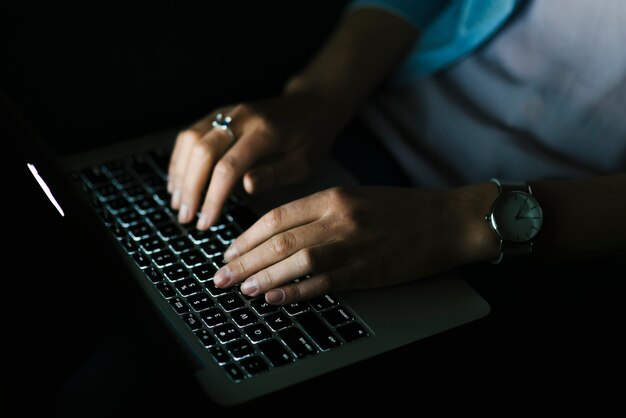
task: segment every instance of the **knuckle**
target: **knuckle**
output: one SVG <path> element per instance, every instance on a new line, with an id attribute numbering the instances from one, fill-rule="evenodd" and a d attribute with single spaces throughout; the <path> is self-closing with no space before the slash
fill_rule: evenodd
<path id="1" fill-rule="evenodd" d="M 279 207 L 274 209 L 267 213 L 267 214 L 264 218 L 264 222 L 267 229 L 271 230 L 275 230 L 280 228 L 283 220 L 284 210 L 282 207 Z"/>
<path id="2" fill-rule="evenodd" d="M 350 193 L 347 188 L 343 187 L 334 187 L 328 190 L 329 199 L 332 205 L 342 207 L 347 205 L 350 200 Z"/>
<path id="3" fill-rule="evenodd" d="M 246 266 L 244 262 L 241 258 L 237 258 L 235 262 L 231 271 L 239 275 L 245 275 L 245 274 L 247 270 Z"/>
<path id="4" fill-rule="evenodd" d="M 197 130 L 193 129 L 185 129 L 178 134 L 177 139 L 177 140 L 182 141 L 196 141 L 200 139 L 200 134 Z"/>
<path id="5" fill-rule="evenodd" d="M 311 248 L 307 248 L 302 250 L 298 252 L 297 260 L 300 268 L 306 271 L 313 271 L 316 265 L 315 254 Z"/>
<path id="6" fill-rule="evenodd" d="M 207 141 L 198 141 L 194 146 L 192 150 L 192 152 L 194 157 L 206 158 L 210 156 L 212 151 L 211 146 Z"/>
<path id="7" fill-rule="evenodd" d="M 332 290 L 336 290 L 333 285 L 333 282 L 329 275 L 324 275 L 320 277 L 318 284 L 318 289 L 322 295 L 323 294 L 328 293 L 334 291 Z"/>
<path id="8" fill-rule="evenodd" d="M 275 282 L 273 277 L 269 269 L 266 269 L 262 271 L 262 279 L 260 285 L 261 289 L 271 289 L 275 287 Z"/>
<path id="9" fill-rule="evenodd" d="M 217 163 L 215 167 L 215 171 L 218 175 L 223 177 L 228 176 L 233 176 L 236 172 L 236 165 L 235 160 L 231 157 L 225 156 Z"/>
<path id="10" fill-rule="evenodd" d="M 300 287 L 298 284 L 292 286 L 291 290 L 289 300 L 290 303 L 297 302 L 302 300 L 302 295 Z"/>
<path id="11" fill-rule="evenodd" d="M 284 256 L 290 253 L 294 247 L 296 242 L 295 235 L 291 232 L 285 232 L 280 234 L 273 237 L 271 241 L 271 244 L 274 254 L 278 256 Z"/>

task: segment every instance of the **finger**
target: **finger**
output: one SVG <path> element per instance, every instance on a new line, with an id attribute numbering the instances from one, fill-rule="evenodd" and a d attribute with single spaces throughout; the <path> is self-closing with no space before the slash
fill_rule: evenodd
<path id="1" fill-rule="evenodd" d="M 343 283 L 350 279 L 352 270 L 349 265 L 344 267 L 320 274 L 314 275 L 307 279 L 302 280 L 296 283 L 291 283 L 271 290 L 266 293 L 265 298 L 268 303 L 274 305 L 285 305 L 302 301 L 317 297 L 339 289 L 343 287 Z"/>
<path id="2" fill-rule="evenodd" d="M 272 163 L 265 164 L 254 168 L 250 170 L 244 175 L 243 184 L 246 191 L 251 194 L 255 194 L 266 190 L 273 187 L 291 184 L 298 182 L 306 178 L 310 175 L 310 170 L 308 166 L 299 155 L 290 154 Z"/>
<path id="3" fill-rule="evenodd" d="M 194 217 L 199 205 L 200 196 L 216 160 L 227 150 L 231 140 L 221 132 L 215 130 L 211 130 L 202 138 L 193 145 L 189 156 L 185 173 L 180 186 L 181 193 L 180 202 L 180 207 L 178 216 L 179 222 L 184 223 L 190 222 Z"/>
<path id="4" fill-rule="evenodd" d="M 187 129 L 179 133 L 174 147 L 168 168 L 168 192 L 172 194 L 172 206 L 177 210 L 180 204 L 180 186 L 186 170 L 187 161 L 193 145 L 209 131 L 213 128 L 211 124 L 214 116 L 217 112 L 214 112 L 207 117 L 201 119 L 197 122 Z"/>
<path id="5" fill-rule="evenodd" d="M 248 296 L 255 297 L 286 284 L 296 279 L 301 278 L 307 275 L 339 268 L 347 263 L 332 249 L 336 246 L 336 242 L 303 249 L 299 251 L 287 258 L 258 272 L 244 281 L 240 288 L 243 293 Z"/>
<path id="6" fill-rule="evenodd" d="M 206 229 L 213 224 L 218 218 L 225 202 L 228 198 L 236 184 L 248 169 L 261 158 L 267 154 L 269 150 L 268 142 L 259 137 L 253 133 L 248 134 L 244 133 L 217 163 L 214 168 L 209 185 L 205 201 L 201 211 L 201 216 L 197 225 L 198 229 Z"/>
<path id="7" fill-rule="evenodd" d="M 314 222 L 275 235 L 262 244 L 225 265 L 215 273 L 214 280 L 217 287 L 226 287 L 242 281 L 264 269 L 277 263 L 286 261 L 272 271 L 265 271 L 265 276 L 274 272 L 280 273 L 279 277 L 284 278 L 290 268 L 294 270 L 296 275 L 289 278 L 292 279 L 309 273 L 312 266 L 313 256 L 319 253 L 311 248 L 327 243 L 332 240 L 332 236 L 327 229 L 319 222 Z M 258 283 L 257 288 L 268 288 L 277 285 L 271 277 L 259 277 L 249 282 L 247 287 L 251 287 L 255 282 L 268 281 L 264 284 Z M 293 257 L 298 252 L 299 256 Z"/>
<path id="8" fill-rule="evenodd" d="M 325 203 L 320 193 L 315 193 L 274 209 L 265 214 L 246 231 L 237 238 L 231 245 L 224 254 L 225 261 L 228 261 L 246 253 L 277 234 L 298 226 L 310 223 L 318 219 L 325 208 Z"/>

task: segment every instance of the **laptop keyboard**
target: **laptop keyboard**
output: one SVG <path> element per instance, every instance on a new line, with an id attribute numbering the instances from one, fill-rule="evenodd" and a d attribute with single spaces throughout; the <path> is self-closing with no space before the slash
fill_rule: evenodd
<path id="1" fill-rule="evenodd" d="M 225 207 L 221 219 L 208 231 L 197 230 L 192 224 L 182 226 L 176 219 L 176 215 L 168 206 L 170 197 L 166 190 L 166 171 L 169 155 L 166 151 L 153 151 L 85 169 L 75 176 L 82 184 L 99 216 L 125 251 L 143 272 L 147 281 L 153 285 L 231 379 L 241 381 L 273 368 L 290 364 L 306 357 L 316 355 L 370 335 L 368 331 L 354 315 L 332 295 L 325 295 L 312 300 L 279 307 L 267 304 L 263 297 L 249 298 L 241 293 L 238 286 L 227 289 L 218 289 L 213 282 L 213 275 L 223 264 L 223 252 L 236 237 L 257 219 L 249 209 L 232 195 Z"/>

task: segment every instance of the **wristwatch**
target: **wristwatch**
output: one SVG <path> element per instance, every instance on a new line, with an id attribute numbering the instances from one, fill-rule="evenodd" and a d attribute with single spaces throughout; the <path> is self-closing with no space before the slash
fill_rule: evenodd
<path id="1" fill-rule="evenodd" d="M 531 187 L 525 183 L 502 183 L 496 179 L 490 180 L 497 185 L 500 193 L 494 202 L 486 219 L 489 225 L 500 241 L 500 254 L 492 263 L 496 264 L 501 262 L 504 258 L 509 259 L 525 258 L 531 253 L 534 239 L 541 229 L 543 221 L 543 215 L 541 207 L 532 193 Z"/>

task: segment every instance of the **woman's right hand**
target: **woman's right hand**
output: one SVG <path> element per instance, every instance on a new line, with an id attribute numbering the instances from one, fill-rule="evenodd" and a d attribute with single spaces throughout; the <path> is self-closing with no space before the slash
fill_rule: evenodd
<path id="1" fill-rule="evenodd" d="M 309 176 L 315 159 L 328 152 L 337 133 L 342 128 L 342 123 L 331 110 L 331 105 L 324 100 L 306 94 L 292 94 L 258 102 L 220 108 L 179 134 L 170 160 L 168 190 L 172 195 L 171 207 L 177 211 L 180 223 L 192 222 L 202 203 L 197 229 L 206 229 L 218 220 L 223 205 L 237 183 L 242 179 L 244 188 L 248 193 L 257 193 L 275 186 L 284 185 L 297 182 Z M 213 129 L 212 122 L 218 113 L 232 117 L 230 127 L 235 137 L 234 142 L 225 130 Z M 204 202 L 200 202 L 202 193 L 208 182 L 208 188 Z"/>

